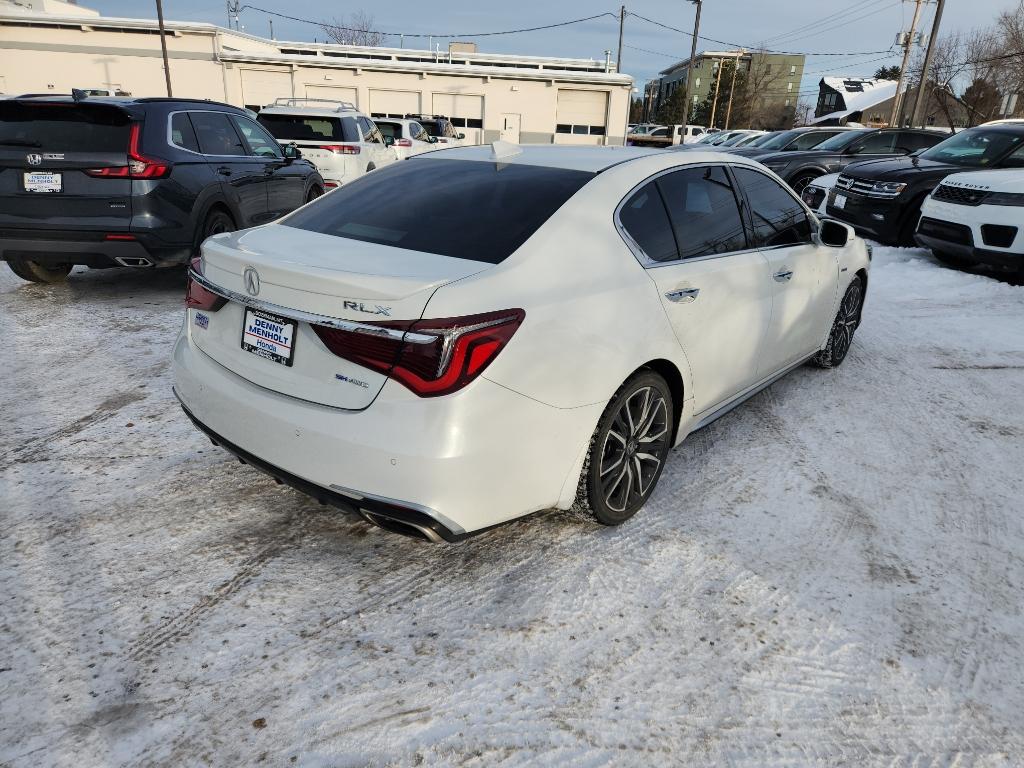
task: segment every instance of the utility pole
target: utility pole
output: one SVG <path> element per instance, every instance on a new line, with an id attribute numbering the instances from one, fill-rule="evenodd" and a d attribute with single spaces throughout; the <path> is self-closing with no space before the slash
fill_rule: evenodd
<path id="1" fill-rule="evenodd" d="M 159 31 L 165 77 L 167 96 L 171 98 L 172 92 L 171 79 L 169 69 L 168 56 L 166 42 L 166 35 L 162 7 L 162 0 L 156 0 L 156 6 L 158 18 Z"/>
<path id="2" fill-rule="evenodd" d="M 715 91 L 709 123 L 709 128 L 714 126 L 714 122 L 717 109 L 717 103 L 719 95 L 720 84 L 723 66 L 724 64 L 724 59 L 719 59 L 718 61 L 719 65 L 716 80 Z"/>
<path id="3" fill-rule="evenodd" d="M 626 12 L 624 4 L 620 9 L 620 23 L 618 43 L 618 49 L 616 61 L 616 72 L 622 74 L 622 66 L 621 61 L 623 45 L 624 23 Z"/>
<path id="4" fill-rule="evenodd" d="M 924 0 L 915 0 L 915 9 L 909 32 L 904 42 L 904 52 L 896 92 L 893 101 L 893 106 L 890 121 L 891 126 L 898 127 L 899 119 L 903 100 L 902 91 L 906 76 L 906 72 L 917 26 Z"/>
<path id="5" fill-rule="evenodd" d="M 270 29 L 270 36 L 271 40 L 275 40 L 273 28 L 273 20 L 272 18 L 268 18 L 269 25 Z"/>
<path id="6" fill-rule="evenodd" d="M 734 68 L 732 73 L 729 98 L 725 123 L 724 128 L 728 131 L 730 122 L 735 87 L 736 73 L 740 59 L 745 52 L 743 49 L 738 49 L 736 57 L 734 61 Z"/>
<path id="7" fill-rule="evenodd" d="M 921 111 L 924 106 L 924 96 L 927 82 L 930 72 L 935 46 L 939 31 L 945 0 L 938 0 L 932 27 L 931 35 L 928 42 L 924 64 L 911 119 L 911 126 L 917 125 L 921 118 Z"/>
<path id="8" fill-rule="evenodd" d="M 698 40 L 700 20 L 702 5 L 702 0 L 688 0 L 696 4 L 696 11 L 693 36 L 692 37 L 691 53 L 688 67 L 684 92 L 684 125 L 689 123 L 689 117 L 691 109 L 692 82 L 693 78 Z"/>

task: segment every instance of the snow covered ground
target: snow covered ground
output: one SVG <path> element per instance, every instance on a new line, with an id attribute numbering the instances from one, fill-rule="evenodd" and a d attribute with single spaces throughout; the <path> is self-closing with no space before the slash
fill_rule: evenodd
<path id="1" fill-rule="evenodd" d="M 181 316 L 182 274 L 79 271 L 65 287 L 27 286 L 0 268 L 0 320 L 4 343 L 0 406 L 0 766 L 501 765 L 1024 766 L 1024 288 L 939 267 L 922 251 L 878 248 L 863 325 L 845 364 L 834 372 L 802 368 L 675 450 L 653 502 L 622 529 L 600 529 L 553 514 L 534 516 L 460 545 L 428 545 L 387 534 L 309 502 L 215 449 L 190 426 L 171 396 L 167 357 Z"/>

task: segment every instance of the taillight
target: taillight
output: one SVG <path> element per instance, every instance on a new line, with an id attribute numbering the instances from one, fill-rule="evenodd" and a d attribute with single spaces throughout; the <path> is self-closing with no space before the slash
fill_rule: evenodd
<path id="1" fill-rule="evenodd" d="M 395 141 L 395 146 L 402 147 L 412 147 L 413 145 L 412 141 L 406 138 L 402 138 Z"/>
<path id="2" fill-rule="evenodd" d="M 313 324 L 313 329 L 330 351 L 338 356 L 384 374 L 398 381 L 420 397 L 430 397 L 448 394 L 464 387 L 482 373 L 506 345 L 525 318 L 525 312 L 519 308 L 484 314 L 435 320 L 397 321 L 367 324 L 356 330 L 346 330 Z"/>
<path id="3" fill-rule="evenodd" d="M 194 279 L 193 274 L 201 275 L 201 259 L 197 257 L 191 261 L 187 279 L 186 300 L 186 307 L 213 312 L 217 311 L 227 303 L 227 299 L 206 289 Z"/>
<path id="4" fill-rule="evenodd" d="M 321 145 L 317 148 L 337 154 L 341 154 L 356 155 L 360 154 L 360 147 L 357 145 Z"/>
<path id="5" fill-rule="evenodd" d="M 87 175 L 95 177 L 143 179 L 150 179 L 163 178 L 170 174 L 171 165 L 165 161 L 148 157 L 142 154 L 139 149 L 141 134 L 141 123 L 133 122 L 130 127 L 129 144 L 127 152 L 128 164 L 124 166 L 115 166 L 83 170 Z"/>

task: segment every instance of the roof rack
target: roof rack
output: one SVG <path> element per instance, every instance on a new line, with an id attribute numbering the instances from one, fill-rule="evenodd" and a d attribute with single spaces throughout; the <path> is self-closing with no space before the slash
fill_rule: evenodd
<path id="1" fill-rule="evenodd" d="M 435 114 L 433 115 L 422 113 L 424 114 L 419 114 L 407 113 L 404 118 L 411 119 L 439 119 L 450 120 L 449 116 L 443 115 L 439 115 Z"/>
<path id="2" fill-rule="evenodd" d="M 293 107 L 312 106 L 316 104 L 327 104 L 332 106 L 338 112 L 358 111 L 355 105 L 350 102 L 332 99 L 308 97 L 306 98 L 284 97 L 278 97 L 272 104 L 267 106 L 274 107 L 282 106 L 289 107 Z"/>

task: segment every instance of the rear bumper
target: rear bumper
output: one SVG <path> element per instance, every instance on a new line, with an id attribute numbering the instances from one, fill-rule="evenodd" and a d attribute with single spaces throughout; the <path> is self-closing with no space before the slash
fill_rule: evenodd
<path id="1" fill-rule="evenodd" d="M 191 419 L 214 440 L 253 465 L 324 502 L 351 509 L 385 528 L 388 520 L 420 526 L 449 542 L 538 510 L 559 506 L 565 488 L 579 479 L 570 477 L 603 409 L 601 405 L 559 410 L 525 397 L 481 377 L 465 389 L 446 397 L 422 399 L 390 380 L 372 404 L 362 411 L 341 410 L 285 396 L 255 385 L 220 365 L 194 345 L 186 325 L 174 346 L 175 391 Z"/>
<path id="2" fill-rule="evenodd" d="M 106 233 L 17 230 L 0 230 L 0 258 L 5 260 L 12 257 L 25 258 L 44 264 L 79 264 L 97 268 L 120 266 L 168 266 L 186 263 L 189 256 L 189 248 L 169 247 L 144 235 L 134 235 L 136 240 L 105 240 Z"/>

